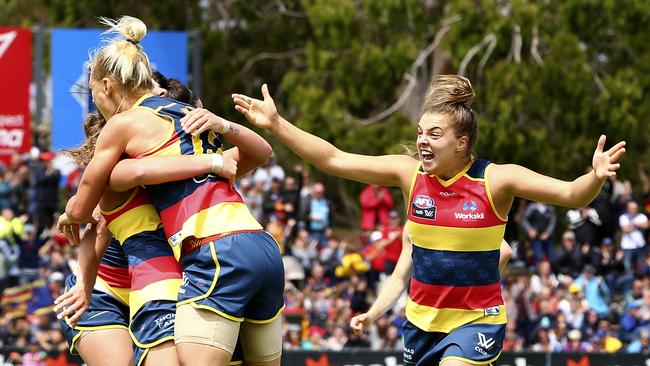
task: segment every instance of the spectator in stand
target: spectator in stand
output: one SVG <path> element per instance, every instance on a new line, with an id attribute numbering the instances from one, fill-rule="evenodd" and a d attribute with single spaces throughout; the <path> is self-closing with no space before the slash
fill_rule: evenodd
<path id="1" fill-rule="evenodd" d="M 359 251 L 359 246 L 357 243 L 349 242 L 342 242 L 343 246 L 345 247 L 346 253 L 341 260 L 340 265 L 336 267 L 335 272 L 336 277 L 340 278 L 349 277 L 355 275 L 364 275 L 369 269 L 369 265 L 365 262 L 363 257 Z"/>
<path id="2" fill-rule="evenodd" d="M 275 216 L 280 222 L 285 223 L 285 217 L 283 201 L 282 196 L 282 188 L 281 181 L 276 178 L 272 178 L 269 190 L 264 193 L 262 206 L 263 208 L 263 223 L 265 224 L 269 222 L 272 216 Z"/>
<path id="3" fill-rule="evenodd" d="M 579 329 L 574 329 L 569 332 L 567 337 L 568 341 L 563 347 L 563 351 L 568 352 L 579 352 L 583 353 L 585 352 L 589 352 L 593 350 L 593 346 L 586 342 L 582 341 L 582 334 Z"/>
<path id="4" fill-rule="evenodd" d="M 557 352 L 561 347 L 560 345 L 551 340 L 551 338 L 549 335 L 549 329 L 544 328 L 538 330 L 536 338 L 536 343 L 533 344 L 532 349 L 533 352 L 546 352 L 544 353 L 553 352 Z"/>
<path id="5" fill-rule="evenodd" d="M 326 246 L 320 251 L 319 256 L 319 263 L 324 267 L 324 272 L 327 276 L 331 278 L 335 277 L 335 269 L 342 259 L 345 254 L 345 248 L 342 247 L 337 237 L 331 237 L 328 238 Z"/>
<path id="6" fill-rule="evenodd" d="M 12 208 L 12 187 L 10 181 L 11 175 L 7 173 L 7 168 L 0 162 L 0 210 L 8 208 Z"/>
<path id="7" fill-rule="evenodd" d="M 290 327 L 290 328 L 285 339 L 283 343 L 283 349 L 288 350 L 297 350 L 301 348 L 301 343 L 300 326 Z"/>
<path id="8" fill-rule="evenodd" d="M 374 244 L 385 252 L 384 267 L 384 273 L 388 275 L 392 274 L 392 273 L 395 268 L 402 250 L 402 233 L 404 229 L 403 225 L 401 223 L 401 216 L 395 211 L 390 211 L 389 215 L 390 219 L 388 225 L 385 225 L 381 231 L 383 238 Z"/>
<path id="9" fill-rule="evenodd" d="M 302 216 L 307 223 L 308 221 L 308 229 L 310 233 L 310 237 L 319 243 L 319 247 L 325 245 L 328 235 L 328 231 L 330 227 L 330 215 L 331 213 L 329 201 L 325 197 L 325 189 L 323 183 L 315 183 L 312 187 L 310 197 L 305 202 Z"/>
<path id="10" fill-rule="evenodd" d="M 618 294 L 625 294 L 629 288 L 630 289 L 634 278 L 632 274 L 625 273 L 623 262 L 623 251 L 616 248 L 613 242 L 610 238 L 606 237 L 602 241 L 598 255 L 598 259 L 595 265 L 597 271 L 597 275 L 604 277 L 608 287 Z"/>
<path id="11" fill-rule="evenodd" d="M 642 329 L 639 333 L 639 337 L 631 343 L 627 348 L 627 353 L 642 353 L 646 355 L 650 353 L 650 331 L 646 329 Z"/>
<path id="12" fill-rule="evenodd" d="M 582 333 L 584 338 L 593 344 L 593 338 L 598 337 L 599 321 L 600 319 L 597 312 L 593 310 L 589 310 L 586 314 L 585 319 L 580 329 Z"/>
<path id="13" fill-rule="evenodd" d="M 537 268 L 537 273 L 532 275 L 530 281 L 530 289 L 534 295 L 539 295 L 543 288 L 556 288 L 559 283 L 558 279 L 551 271 L 551 267 L 548 261 L 545 260 L 538 263 Z"/>
<path id="14" fill-rule="evenodd" d="M 629 201 L 626 206 L 626 212 L 619 217 L 619 226 L 622 231 L 621 244 L 624 254 L 623 262 L 627 273 L 636 273 L 641 261 L 643 260 L 646 243 L 644 232 L 648 227 L 648 219 L 646 215 L 638 212 L 638 204 L 634 201 Z"/>
<path id="15" fill-rule="evenodd" d="M 546 257 L 549 261 L 553 261 L 552 235 L 555 229 L 556 221 L 556 216 L 554 207 L 550 205 L 539 202 L 531 202 L 526 208 L 522 221 L 522 225 L 533 247 L 535 258 L 535 263 L 538 263 Z"/>
<path id="16" fill-rule="evenodd" d="M 394 205 L 394 200 L 390 191 L 388 188 L 375 185 L 368 185 L 361 193 L 359 197 L 361 212 L 361 230 L 368 232 L 374 230 L 378 225 L 387 226 L 390 224 L 389 214 Z"/>
<path id="17" fill-rule="evenodd" d="M 643 319 L 641 311 L 642 305 L 642 301 L 636 300 L 627 304 L 626 310 L 621 319 L 620 324 L 620 337 L 623 342 L 631 342 L 636 338 L 638 330 L 648 325 L 648 321 Z"/>
<path id="18" fill-rule="evenodd" d="M 597 244 L 600 240 L 600 235 L 602 223 L 597 211 L 593 208 L 588 206 L 578 209 L 572 209 L 567 212 L 567 217 L 569 221 L 569 229 L 575 233 L 577 243 L 580 245 L 587 243 L 593 245 Z"/>
<path id="19" fill-rule="evenodd" d="M 556 312 L 554 312 L 548 300 L 544 299 L 540 299 L 538 303 L 537 316 L 533 321 L 532 326 L 533 332 L 529 336 L 531 340 L 536 339 L 536 336 L 539 330 L 542 329 L 548 330 L 554 328 L 556 324 Z"/>
<path id="20" fill-rule="evenodd" d="M 61 174 L 53 165 L 53 161 L 55 154 L 49 151 L 40 153 L 40 162 L 33 165 L 30 183 L 31 183 L 34 194 L 33 208 L 32 215 L 37 232 L 39 235 L 44 229 L 52 226 L 53 222 L 53 216 L 58 208 L 58 188 L 61 178 Z"/>
<path id="21" fill-rule="evenodd" d="M 403 343 L 402 339 L 399 335 L 399 329 L 393 325 L 389 325 L 385 336 L 382 338 L 382 342 L 379 349 L 388 350 L 403 350 Z"/>
<path id="22" fill-rule="evenodd" d="M 308 271 L 312 266 L 316 259 L 318 254 L 317 249 L 318 243 L 314 240 L 310 240 L 309 233 L 303 229 L 298 231 L 298 233 L 295 239 L 290 246 L 290 253 L 293 257 L 297 258 L 302 265 L 304 269 Z"/>
<path id="23" fill-rule="evenodd" d="M 361 334 L 357 334 L 350 329 L 347 330 L 348 339 L 343 348 L 345 349 L 358 348 L 365 348 L 367 349 L 372 347 L 368 339 L 367 334 L 363 333 Z"/>
<path id="24" fill-rule="evenodd" d="M 38 279 L 39 255 L 39 249 L 50 239 L 46 236 L 37 236 L 35 226 L 28 224 L 24 226 L 25 236 L 23 240 L 21 240 L 21 246 L 18 264 L 21 273 L 20 278 L 20 284 L 26 284 Z"/>
<path id="25" fill-rule="evenodd" d="M 534 316 L 534 312 L 531 305 L 532 297 L 532 293 L 530 289 L 530 278 L 528 273 L 522 270 L 517 275 L 514 283 L 511 287 L 511 293 L 514 303 L 514 307 L 516 310 L 514 319 L 516 323 L 516 328 L 521 336 L 528 341 L 529 333 L 532 327 L 532 320 Z"/>
<path id="26" fill-rule="evenodd" d="M 386 254 L 384 249 L 377 244 L 382 240 L 382 233 L 379 231 L 373 231 L 369 237 L 369 243 L 363 247 L 362 252 L 363 257 L 366 262 L 369 263 L 368 280 L 371 288 L 375 289 L 377 284 L 380 280 L 381 275 L 384 274 Z"/>
<path id="27" fill-rule="evenodd" d="M 327 338 L 326 343 L 326 348 L 334 351 L 338 351 L 342 350 L 347 341 L 347 336 L 345 330 L 343 326 L 336 326 L 333 331 L 331 335 Z"/>
<path id="28" fill-rule="evenodd" d="M 589 305 L 586 300 L 582 288 L 578 285 L 574 283 L 569 286 L 567 297 L 561 300 L 558 307 L 561 313 L 564 314 L 566 321 L 571 328 L 579 329 L 583 326 L 585 319 L 585 314 L 589 309 Z"/>
<path id="29" fill-rule="evenodd" d="M 610 291 L 602 276 L 596 276 L 596 269 L 591 265 L 586 265 L 582 273 L 575 281 L 576 284 L 582 288 L 585 294 L 585 298 L 591 309 L 595 310 L 601 317 L 609 313 L 609 307 L 608 305 L 610 297 Z"/>
<path id="30" fill-rule="evenodd" d="M 246 194 L 242 196 L 246 204 L 250 209 L 252 214 L 259 222 L 263 222 L 264 217 L 263 210 L 264 192 L 262 187 L 263 183 L 262 182 L 254 183 L 247 179 L 243 179 L 240 184 L 244 185 L 248 183 L 253 185 L 250 189 Z"/>
<path id="31" fill-rule="evenodd" d="M 302 189 L 303 179 L 303 169 L 301 165 L 295 165 L 294 170 L 297 174 L 297 178 L 288 175 L 285 179 L 281 195 L 284 208 L 285 215 L 288 221 L 290 219 L 299 220 L 299 213 L 301 205 L 301 197 L 300 193 Z"/>
<path id="32" fill-rule="evenodd" d="M 269 191 L 271 184 L 272 180 L 275 179 L 280 182 L 284 181 L 285 173 L 282 167 L 276 164 L 276 160 L 274 154 L 266 164 L 256 170 L 253 175 L 253 184 L 262 183 L 263 191 Z"/>
<path id="33" fill-rule="evenodd" d="M 556 273 L 567 274 L 574 278 L 578 276 L 582 269 L 583 264 L 582 255 L 580 249 L 577 245 L 575 235 L 572 231 L 563 232 L 561 245 L 556 252 L 554 264 L 554 272 Z"/>

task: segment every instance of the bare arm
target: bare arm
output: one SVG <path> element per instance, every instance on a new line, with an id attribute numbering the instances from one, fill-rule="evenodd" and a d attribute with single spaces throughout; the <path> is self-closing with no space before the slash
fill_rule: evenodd
<path id="1" fill-rule="evenodd" d="M 106 227 L 105 221 L 101 220 L 96 224 L 91 225 L 83 234 L 79 249 L 79 271 L 76 285 L 57 298 L 54 303 L 56 304 L 54 311 L 62 311 L 56 316 L 60 319 L 67 318 L 68 323 L 74 326 L 87 309 L 89 305 L 99 266 L 100 259 L 111 241 L 111 235 Z"/>
<path id="2" fill-rule="evenodd" d="M 122 126 L 125 121 L 120 120 L 121 116 L 119 114 L 110 119 L 100 134 L 96 146 L 94 156 L 84 171 L 75 197 L 69 200 L 66 206 L 66 213 L 69 223 L 77 223 L 90 222 L 93 210 L 98 204 L 105 187 L 109 181 L 110 174 L 113 168 L 117 163 L 125 150 L 126 142 Z"/>
<path id="3" fill-rule="evenodd" d="M 603 151 L 606 140 L 604 134 L 599 140 L 592 162 L 594 170 L 579 177 L 571 182 L 560 180 L 539 174 L 521 166 L 512 164 L 506 165 L 494 165 L 489 172 L 493 193 L 502 194 L 501 199 L 509 201 L 515 196 L 535 201 L 543 202 L 549 204 L 577 208 L 587 206 L 598 194 L 607 178 L 615 175 L 620 166 L 617 162 L 625 152 L 625 142 L 619 142 L 607 151 Z"/>
<path id="4" fill-rule="evenodd" d="M 507 266 L 512 256 L 512 250 L 508 243 L 504 240 L 503 239 L 500 248 L 499 271 L 501 276 L 503 277 L 507 268 Z"/>
<path id="5" fill-rule="evenodd" d="M 181 119 L 181 123 L 185 132 L 197 135 L 207 130 L 211 130 L 216 133 L 219 133 L 235 147 L 225 151 L 224 155 L 231 157 L 238 162 L 238 168 L 237 177 L 243 176 L 257 167 L 266 163 L 272 155 L 272 149 L 269 143 L 258 134 L 248 128 L 241 125 L 224 119 L 203 108 L 197 108 L 192 110 L 185 110 L 186 116 Z"/>
<path id="6" fill-rule="evenodd" d="M 412 173 L 418 161 L 408 156 L 402 155 L 368 156 L 349 153 L 340 150 L 325 140 L 301 130 L 280 116 L 265 84 L 262 88 L 263 100 L 259 100 L 238 94 L 232 95 L 237 110 L 241 113 L 255 126 L 268 129 L 284 144 L 303 159 L 328 174 L 369 184 L 407 187 Z"/>
<path id="7" fill-rule="evenodd" d="M 119 192 L 123 192 L 140 185 L 148 185 L 157 184 L 186 179 L 203 174 L 214 173 L 229 179 L 235 176 L 238 168 L 237 163 L 233 158 L 226 156 L 217 157 L 215 153 L 199 155 L 159 156 L 155 156 L 138 159 L 128 159 L 122 160 L 114 167 L 110 176 L 110 188 L 115 191 Z M 222 159 L 222 167 L 219 169 L 215 169 L 214 162 L 215 157 Z"/>
<path id="8" fill-rule="evenodd" d="M 360 332 L 371 323 L 375 321 L 393 306 L 405 290 L 412 272 L 412 245 L 405 226 L 402 235 L 402 241 L 403 243 L 402 250 L 395 269 L 380 292 L 376 300 L 367 312 L 356 316 L 351 319 L 350 326 L 355 332 Z"/>

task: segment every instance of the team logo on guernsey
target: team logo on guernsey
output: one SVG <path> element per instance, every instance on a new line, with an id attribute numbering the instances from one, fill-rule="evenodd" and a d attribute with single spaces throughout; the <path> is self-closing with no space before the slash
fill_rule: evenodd
<path id="1" fill-rule="evenodd" d="M 480 212 L 478 213 L 474 212 L 478 209 L 476 202 L 472 200 L 465 200 L 462 205 L 462 212 L 458 212 L 454 213 L 455 218 L 459 220 L 468 221 L 482 220 L 485 218 L 484 213 Z"/>
<path id="2" fill-rule="evenodd" d="M 435 201 L 431 197 L 424 195 L 417 195 L 413 198 L 412 207 L 412 215 L 416 217 L 431 220 L 436 220 L 436 210 Z"/>

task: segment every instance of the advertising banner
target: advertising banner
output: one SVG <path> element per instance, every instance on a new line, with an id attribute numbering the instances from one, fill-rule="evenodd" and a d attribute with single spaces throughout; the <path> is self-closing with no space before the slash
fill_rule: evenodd
<path id="1" fill-rule="evenodd" d="M 51 33 L 51 50 L 52 98 L 52 146 L 54 150 L 73 147 L 79 145 L 84 139 L 81 123 L 85 115 L 94 109 L 88 85 L 88 62 L 91 52 L 101 46 L 102 39 L 107 39 L 115 35 L 101 35 L 105 29 L 55 29 Z M 150 60 L 153 69 L 157 70 L 166 76 L 176 78 L 186 84 L 188 79 L 188 39 L 187 32 L 156 31 L 148 31 L 141 43 Z"/>
<path id="2" fill-rule="evenodd" d="M 7 27 L 0 27 L 0 78 L 4 87 L 0 89 L 0 160 L 6 164 L 10 161 L 13 152 L 24 153 L 28 152 L 31 146 L 31 116 L 29 107 L 30 93 L 30 84 L 32 80 L 31 35 L 31 30 L 23 28 Z"/>
<path id="3" fill-rule="evenodd" d="M 541 353 L 523 352 L 519 353 L 505 352 L 492 365 L 497 366 L 646 366 L 650 364 L 650 356 L 642 354 L 608 353 L 591 353 L 587 354 L 569 353 Z M 337 352 L 292 351 L 284 350 L 282 357 L 282 365 L 301 366 L 409 366 L 404 364 L 401 352 L 358 350 L 345 350 Z"/>

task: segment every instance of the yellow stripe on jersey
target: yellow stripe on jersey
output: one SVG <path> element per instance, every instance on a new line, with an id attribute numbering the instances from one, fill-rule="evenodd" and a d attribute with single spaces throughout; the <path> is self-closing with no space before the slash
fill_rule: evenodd
<path id="1" fill-rule="evenodd" d="M 485 251 L 498 250 L 500 246 L 505 230 L 505 225 L 499 225 L 490 227 L 478 228 L 452 227 L 435 226 L 418 223 L 408 220 L 407 226 L 413 245 L 426 249 L 456 251 Z"/>
<path id="2" fill-rule="evenodd" d="M 138 206 L 122 214 L 111 222 L 108 226 L 109 230 L 113 233 L 114 237 L 123 245 L 126 239 L 136 234 L 146 231 L 152 231 L 158 229 L 161 224 L 158 214 L 153 205 L 148 204 L 146 205 Z"/>
<path id="3" fill-rule="evenodd" d="M 449 333 L 461 326 L 472 323 L 475 324 L 506 324 L 507 318 L 504 305 L 499 305 L 499 315 L 490 315 L 486 316 L 483 309 L 475 309 L 471 310 L 448 308 L 439 309 L 415 303 L 410 297 L 407 299 L 406 316 L 409 321 L 422 330 L 430 332 L 436 332 Z"/>
<path id="4" fill-rule="evenodd" d="M 129 304 L 129 300 L 130 288 L 122 288 L 112 287 L 101 278 L 97 277 L 96 279 L 95 288 L 96 289 L 102 292 L 108 293 L 114 297 L 119 301 L 128 306 Z"/>
<path id="5" fill-rule="evenodd" d="M 186 237 L 191 235 L 198 238 L 202 238 L 229 232 L 252 230 L 262 230 L 263 228 L 252 215 L 245 204 L 237 202 L 224 202 L 205 209 L 189 217 L 182 226 L 181 233 L 187 233 L 187 235 L 181 235 Z"/>
<path id="6" fill-rule="evenodd" d="M 136 312 L 147 302 L 154 300 L 164 300 L 177 301 L 178 297 L 178 291 L 182 283 L 182 279 L 168 279 L 162 280 L 150 284 L 139 290 L 132 290 L 129 298 L 130 308 L 130 318 L 132 319 Z"/>
<path id="7" fill-rule="evenodd" d="M 504 221 L 508 221 L 508 216 L 502 217 L 501 215 L 496 208 L 493 199 L 488 178 L 488 173 L 489 169 L 494 165 L 491 162 L 485 169 L 484 173 L 485 181 L 485 190 L 492 209 L 496 216 L 500 219 Z"/>

